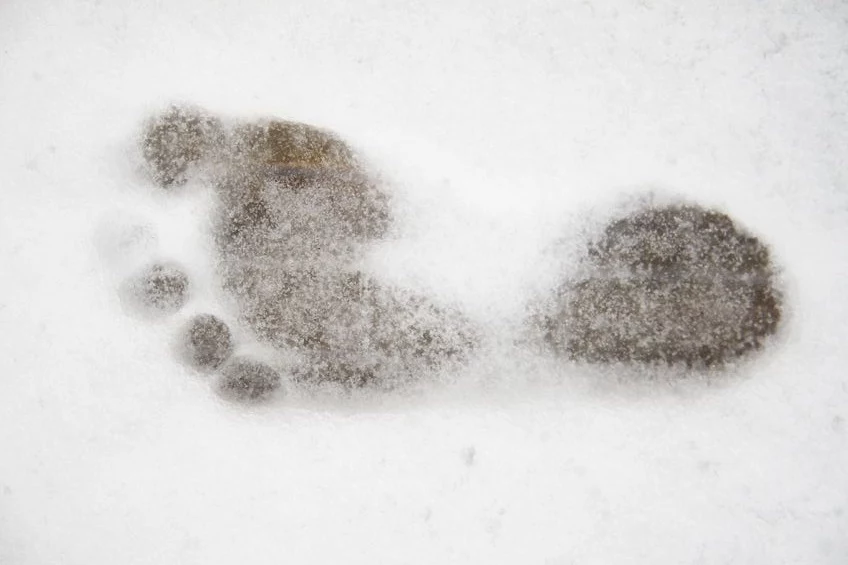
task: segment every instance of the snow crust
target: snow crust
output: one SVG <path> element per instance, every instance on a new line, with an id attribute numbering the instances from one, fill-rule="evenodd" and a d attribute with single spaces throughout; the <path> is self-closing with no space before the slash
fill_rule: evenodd
<path id="1" fill-rule="evenodd" d="M 848 270 L 848 8 L 841 2 L 669 1 L 530 2 L 224 1 L 177 0 L 173 2 L 8 0 L 0 6 L 0 476 L 0 564 L 269 563 L 763 563 L 843 564 L 848 560 L 848 378 L 846 274 Z M 487 354 L 444 383 L 387 396 L 322 397 L 294 394 L 271 406 L 248 409 L 219 402 L 204 381 L 174 360 L 174 333 L 193 311 L 232 312 L 215 290 L 208 229 L 211 200 L 199 184 L 176 195 L 159 192 L 140 174 L 135 136 L 143 120 L 169 102 L 183 100 L 229 116 L 292 118 L 337 130 L 391 180 L 401 230 L 371 253 L 371 267 L 387 279 L 459 304 L 490 334 Z M 528 303 L 551 289 L 584 240 L 633 197 L 650 188 L 721 209 L 768 244 L 783 272 L 788 311 L 780 334 L 765 351 L 720 379 L 621 385 L 618 373 L 552 362 L 529 347 L 514 347 Z M 151 257 L 174 259 L 187 267 L 197 290 L 182 316 L 143 320 L 121 307 L 119 283 Z"/>

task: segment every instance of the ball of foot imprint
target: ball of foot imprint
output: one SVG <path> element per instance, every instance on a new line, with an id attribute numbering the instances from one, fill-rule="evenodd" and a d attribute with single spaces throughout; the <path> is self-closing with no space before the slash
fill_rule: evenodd
<path id="1" fill-rule="evenodd" d="M 389 389 L 443 369 L 459 366 L 469 359 L 479 344 L 479 335 L 474 325 L 458 311 L 435 303 L 426 297 L 396 288 L 383 286 L 359 272 L 323 270 L 290 277 L 287 284 L 277 290 L 255 284 L 243 311 L 243 319 L 259 338 L 283 350 L 295 350 L 306 359 L 306 363 L 295 371 L 296 380 L 317 384 L 330 382 L 349 387 L 365 386 Z"/>
<path id="2" fill-rule="evenodd" d="M 169 314 L 179 311 L 187 302 L 189 295 L 189 278 L 179 265 L 164 263 L 153 263 L 138 273 L 128 281 L 126 292 L 133 306 L 148 313 Z"/>
<path id="3" fill-rule="evenodd" d="M 547 339 L 554 349 L 576 360 L 602 362 L 684 364 L 690 367 L 709 367 L 724 364 L 762 347 L 766 338 L 775 333 L 782 315 L 781 297 L 774 285 L 775 273 L 768 248 L 759 240 L 738 227 L 726 214 L 692 205 L 675 205 L 643 210 L 611 223 L 600 238 L 589 246 L 582 278 L 561 284 L 553 306 L 542 319 Z"/>
<path id="4" fill-rule="evenodd" d="M 245 403 L 254 403 L 268 400 L 275 392 L 281 388 L 281 377 L 273 368 L 262 362 L 247 358 L 235 358 L 222 369 L 216 385 L 217 393 L 227 400 Z"/>
<path id="5" fill-rule="evenodd" d="M 222 131 L 220 122 L 199 109 L 175 105 L 147 123 L 142 134 L 141 151 L 152 179 L 163 188 L 184 184 L 188 179 L 190 170 L 210 154 L 214 147 L 221 142 Z"/>
<path id="6" fill-rule="evenodd" d="M 275 121 L 234 127 L 230 136 L 231 166 L 217 182 L 219 209 L 215 230 L 217 261 L 224 286 L 238 300 L 242 320 L 259 338 L 284 351 L 296 350 L 308 360 L 298 375 L 311 382 L 335 382 L 350 386 L 378 385 L 384 387 L 415 374 L 419 375 L 464 358 L 476 340 L 465 318 L 446 309 L 437 308 L 422 297 L 413 298 L 381 288 L 350 269 L 361 259 L 364 246 L 386 234 L 390 223 L 389 199 L 358 162 L 353 151 L 332 132 L 293 122 Z"/>
<path id="7" fill-rule="evenodd" d="M 233 338 L 228 326 L 219 318 L 210 314 L 200 314 L 191 319 L 183 331 L 181 340 L 185 359 L 192 367 L 202 370 L 214 370 L 224 363 L 230 356 L 233 350 Z"/>

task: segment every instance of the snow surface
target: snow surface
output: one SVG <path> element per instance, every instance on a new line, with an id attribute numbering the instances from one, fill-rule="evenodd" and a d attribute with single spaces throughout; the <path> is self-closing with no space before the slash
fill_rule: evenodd
<path id="1" fill-rule="evenodd" d="M 576 564 L 848 563 L 848 300 L 844 295 L 848 256 L 848 4 L 838 1 L 670 0 L 570 2 L 433 0 L 429 2 L 221 0 L 97 1 L 4 0 L 0 7 L 0 338 L 0 564 L 523 563 Z M 128 271 L 152 256 L 186 263 L 201 291 L 183 313 L 228 308 L 215 294 L 205 231 L 210 202 L 199 185 L 175 196 L 158 193 L 138 174 L 133 138 L 144 118 L 177 99 L 234 117 L 279 116 L 331 127 L 349 139 L 393 182 L 402 230 L 370 258 L 385 277 L 457 302 L 492 334 L 490 350 L 451 382 L 412 393 L 375 398 L 312 398 L 296 394 L 264 409 L 247 410 L 218 402 L 206 382 L 174 361 L 172 335 L 184 316 L 162 321 L 141 320 L 122 309 L 117 289 Z M 781 333 L 768 350 L 718 381 L 624 387 L 596 371 L 552 363 L 527 348 L 512 348 L 527 302 L 554 285 L 558 267 L 555 241 L 575 241 L 647 186 L 721 208 L 770 244 L 783 270 L 789 312 Z"/>

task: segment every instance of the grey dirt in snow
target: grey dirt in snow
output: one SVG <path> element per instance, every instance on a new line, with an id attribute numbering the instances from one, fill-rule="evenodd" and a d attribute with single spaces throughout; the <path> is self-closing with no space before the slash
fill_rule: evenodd
<path id="1" fill-rule="evenodd" d="M 332 382 L 352 387 L 367 386 L 391 388 L 450 365 L 461 364 L 474 352 L 479 340 L 477 328 L 459 312 L 422 295 L 380 283 L 357 267 L 369 243 L 384 237 L 392 222 L 389 196 L 368 172 L 350 147 L 331 132 L 300 123 L 270 119 L 247 123 L 218 119 L 197 108 L 173 106 L 146 123 L 140 146 L 151 179 L 165 190 L 176 190 L 189 179 L 199 179 L 215 188 L 218 204 L 214 235 L 221 282 L 239 305 L 241 321 L 258 339 L 284 351 L 299 353 L 303 362 L 293 369 L 295 379 L 312 383 Z M 191 365 L 201 368 L 215 368 L 230 354 L 219 319 L 206 315 L 195 320 L 186 337 Z M 221 374 L 259 374 L 255 371 L 229 369 L 233 362 L 223 368 Z"/>
<path id="2" fill-rule="evenodd" d="M 546 340 L 558 352 L 576 360 L 606 363 L 682 364 L 703 368 L 720 366 L 762 347 L 766 338 L 775 333 L 782 316 L 782 299 L 775 286 L 775 270 L 768 248 L 759 240 L 739 227 L 724 213 L 692 205 L 679 204 L 643 209 L 609 224 L 599 239 L 589 245 L 580 277 L 562 282 L 541 320 Z"/>
<path id="3" fill-rule="evenodd" d="M 387 286 L 358 268 L 369 244 L 384 237 L 392 224 L 390 197 L 352 148 L 332 132 L 300 123 L 273 119 L 244 122 L 217 118 L 197 108 L 174 106 L 146 122 L 140 144 L 150 178 L 164 190 L 175 190 L 192 178 L 213 187 L 217 203 L 214 238 L 220 282 L 238 303 L 240 321 L 257 339 L 301 360 L 290 370 L 293 380 L 313 384 L 334 383 L 349 387 L 392 388 L 467 361 L 480 344 L 480 331 L 461 312 L 408 290 Z M 768 248 L 724 213 L 688 204 L 648 207 L 612 222 L 588 248 L 579 277 L 562 281 L 545 307 L 532 320 L 555 352 L 573 360 L 597 363 L 676 364 L 702 368 L 720 366 L 760 347 L 776 331 L 782 315 L 781 297 L 774 285 L 775 274 Z M 245 358 L 227 361 L 235 348 L 227 324 L 212 314 L 202 314 L 192 320 L 182 339 L 187 364 L 201 370 L 221 370 L 218 392 L 230 399 L 255 401 L 269 397 L 280 385 L 275 369 Z M 170 312 L 181 309 L 186 300 L 189 279 L 177 266 L 156 264 L 135 281 L 135 296 L 155 309 Z"/>

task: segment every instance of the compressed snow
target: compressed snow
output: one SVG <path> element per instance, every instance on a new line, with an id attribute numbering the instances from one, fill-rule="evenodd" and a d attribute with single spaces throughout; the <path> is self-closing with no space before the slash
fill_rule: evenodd
<path id="1" fill-rule="evenodd" d="M 11 0 L 0 5 L 0 259 L 0 564 L 200 563 L 763 563 L 844 564 L 848 559 L 848 383 L 845 366 L 848 181 L 848 9 L 840 2 L 463 2 L 391 3 L 324 0 L 298 3 L 179 0 L 171 2 Z M 179 364 L 173 350 L 178 331 L 194 312 L 212 312 L 232 320 L 233 306 L 216 293 L 208 234 L 211 200 L 203 186 L 191 184 L 179 194 L 162 193 L 143 178 L 134 139 L 144 119 L 173 100 L 186 100 L 219 114 L 247 118 L 278 116 L 332 128 L 363 152 L 392 184 L 399 231 L 370 255 L 370 268 L 390 280 L 459 304 L 487 330 L 490 350 L 445 383 L 387 397 L 316 397 L 295 393 L 269 406 L 244 408 L 219 402 L 208 380 Z M 779 336 L 765 350 L 716 381 L 627 385 L 605 371 L 554 363 L 519 342 L 526 305 L 552 287 L 582 241 L 627 201 L 649 188 L 719 208 L 768 244 L 783 273 L 788 312 Z M 154 259 L 184 264 L 196 291 L 180 315 L 160 319 L 140 317 L 123 307 L 118 289 L 127 276 Z M 236 330 L 240 351 L 258 347 Z"/>

